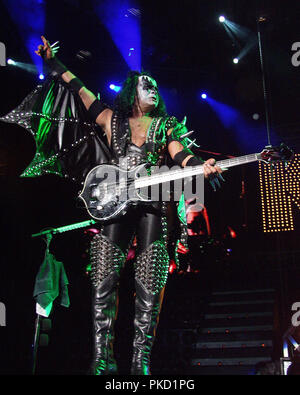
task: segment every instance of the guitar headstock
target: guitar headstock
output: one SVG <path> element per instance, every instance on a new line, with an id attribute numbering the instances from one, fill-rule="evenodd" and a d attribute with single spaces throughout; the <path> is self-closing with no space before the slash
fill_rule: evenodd
<path id="1" fill-rule="evenodd" d="M 290 148 L 283 143 L 281 143 L 280 146 L 275 147 L 271 146 L 266 146 L 258 155 L 258 160 L 260 160 L 267 164 L 279 162 L 279 161 L 284 162 L 290 161 L 293 157 L 294 153 Z"/>

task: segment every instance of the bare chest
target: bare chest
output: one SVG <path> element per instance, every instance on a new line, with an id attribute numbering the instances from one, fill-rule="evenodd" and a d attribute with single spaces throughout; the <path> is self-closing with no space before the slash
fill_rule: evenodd
<path id="1" fill-rule="evenodd" d="M 129 119 L 129 123 L 131 132 L 131 142 L 138 146 L 142 146 L 146 141 L 148 130 L 152 121 L 152 118 L 148 117 L 144 117 L 146 118 L 133 119 Z"/>

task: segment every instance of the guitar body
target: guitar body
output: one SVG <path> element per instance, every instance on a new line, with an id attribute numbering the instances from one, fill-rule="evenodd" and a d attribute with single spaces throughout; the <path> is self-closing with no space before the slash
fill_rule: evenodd
<path id="1" fill-rule="evenodd" d="M 86 177 L 83 188 L 79 196 L 83 201 L 90 216 L 95 219 L 101 221 L 108 221 L 119 217 L 125 214 L 129 206 L 138 202 L 138 201 L 151 202 L 141 189 L 135 189 L 135 185 L 134 181 L 141 176 L 147 175 L 146 165 L 143 164 L 129 171 L 123 169 L 114 165 L 101 165 L 97 166 L 90 171 Z"/>

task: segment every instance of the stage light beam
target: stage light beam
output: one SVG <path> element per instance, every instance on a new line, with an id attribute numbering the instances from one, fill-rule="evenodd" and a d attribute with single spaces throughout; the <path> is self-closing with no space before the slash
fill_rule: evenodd
<path id="1" fill-rule="evenodd" d="M 256 150 L 261 149 L 261 138 L 256 138 L 257 135 L 261 136 L 262 130 L 262 126 L 259 124 L 254 125 L 254 120 L 252 119 L 245 118 L 243 114 L 236 108 L 224 103 L 222 103 L 216 100 L 210 95 L 208 95 L 205 101 L 205 105 L 207 103 L 216 115 L 219 120 L 223 126 L 232 136 L 236 141 L 242 150 L 248 152 L 259 152 Z"/>
<path id="2" fill-rule="evenodd" d="M 25 45 L 35 67 L 39 74 L 42 74 L 43 70 L 43 62 L 42 58 L 36 55 L 35 51 L 41 42 L 40 36 L 45 30 L 45 4 L 43 0 L 20 0 L 16 1 L 6 0 L 2 0 L 12 20 L 17 27 L 20 35 L 22 38 L 24 46 Z"/>
<path id="3" fill-rule="evenodd" d="M 223 21 L 223 25 L 227 34 L 228 34 L 232 41 L 234 46 L 238 47 L 240 52 L 238 55 L 238 59 L 240 60 L 250 52 L 257 44 L 257 39 L 256 34 L 251 31 L 251 30 L 232 21 L 226 19 Z"/>
<path id="4" fill-rule="evenodd" d="M 219 22 L 224 23 L 226 20 L 227 19 L 223 16 L 220 16 L 219 18 Z"/>
<path id="5" fill-rule="evenodd" d="M 92 0 L 93 7 L 95 12 L 108 31 L 114 43 L 128 66 L 132 70 L 141 70 L 141 31 L 140 10 L 135 6 L 136 0 L 116 0 L 113 2 L 100 2 L 97 0 Z"/>
<path id="6" fill-rule="evenodd" d="M 13 59 L 8 59 L 7 62 L 10 65 L 21 69 L 33 74 L 38 74 L 39 79 L 44 79 L 44 74 L 41 72 L 39 73 L 36 66 L 34 64 L 22 62 L 11 60 Z"/>

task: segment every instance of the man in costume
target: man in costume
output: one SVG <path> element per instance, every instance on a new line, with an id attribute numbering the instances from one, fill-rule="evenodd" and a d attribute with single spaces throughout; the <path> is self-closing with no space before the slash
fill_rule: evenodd
<path id="1" fill-rule="evenodd" d="M 51 72 L 52 79 L 41 88 L 29 95 L 19 107 L 2 119 L 8 122 L 16 122 L 31 131 L 37 144 L 37 152 L 32 164 L 24 171 L 23 176 L 34 176 L 50 173 L 54 173 L 81 181 L 90 169 L 101 163 L 119 164 L 124 163 L 129 170 L 142 163 L 159 166 L 170 161 L 182 167 L 203 164 L 205 177 L 218 183 L 221 169 L 214 166 L 215 160 L 211 159 L 205 162 L 195 157 L 189 148 L 191 141 L 187 137 L 187 128 L 174 117 L 168 116 L 155 80 L 146 73 L 130 72 L 116 101 L 113 110 L 103 103 L 74 75 L 55 56 L 56 49 L 42 36 L 43 43 L 35 52 L 43 58 Z M 135 264 L 135 286 L 136 290 L 133 351 L 131 375 L 150 375 L 150 356 L 162 303 L 169 265 L 167 225 L 167 214 L 168 206 L 164 201 L 146 205 L 141 203 L 133 206 L 120 218 L 104 224 L 101 228 L 101 232 L 94 237 L 91 243 L 91 276 L 93 291 L 94 351 L 91 373 L 96 375 L 117 374 L 117 368 L 113 353 L 114 327 L 117 313 L 118 297 L 118 282 L 132 239 L 136 235 L 137 245 Z M 100 126 L 105 133 L 107 140 L 103 142 L 95 125 Z"/>

